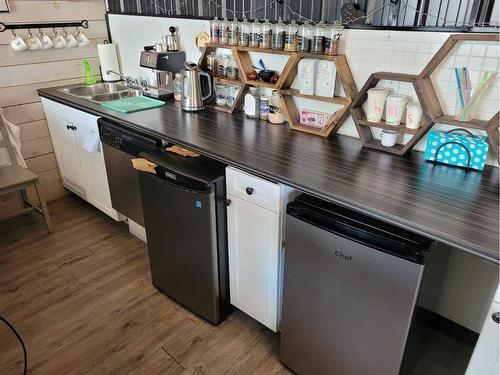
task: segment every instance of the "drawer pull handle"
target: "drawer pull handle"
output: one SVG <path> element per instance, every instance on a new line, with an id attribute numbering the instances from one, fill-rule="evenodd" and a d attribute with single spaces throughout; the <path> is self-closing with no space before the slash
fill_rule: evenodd
<path id="1" fill-rule="evenodd" d="M 500 322 L 500 312 L 496 312 L 492 314 L 492 318 L 495 323 L 499 324 Z"/>
<path id="2" fill-rule="evenodd" d="M 252 195 L 254 191 L 254 189 L 250 187 L 247 187 L 246 190 L 246 192 L 248 195 Z"/>

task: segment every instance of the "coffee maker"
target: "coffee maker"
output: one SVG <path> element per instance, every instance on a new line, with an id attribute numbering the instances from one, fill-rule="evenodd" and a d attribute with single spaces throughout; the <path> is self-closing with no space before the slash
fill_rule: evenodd
<path id="1" fill-rule="evenodd" d="M 141 52 L 140 61 L 140 66 L 143 67 L 152 69 L 154 73 L 155 79 L 154 85 L 150 85 L 144 92 L 144 95 L 162 100 L 173 98 L 173 75 L 184 68 L 184 64 L 186 59 L 185 52 L 181 51 L 169 52 L 160 52 L 156 51 L 150 47 L 145 47 L 145 50 Z"/>

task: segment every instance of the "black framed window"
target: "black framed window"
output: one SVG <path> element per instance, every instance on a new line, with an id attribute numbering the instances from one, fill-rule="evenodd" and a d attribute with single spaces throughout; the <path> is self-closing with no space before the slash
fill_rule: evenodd
<path id="1" fill-rule="evenodd" d="M 485 28 L 491 31 L 499 27 L 499 0 L 353 0 L 352 3 L 358 15 L 369 15 L 347 26 L 357 28 L 372 28 L 423 29 L 459 31 L 480 31 Z M 148 15 L 200 18 L 226 17 L 230 20 L 234 17 L 242 19 L 244 14 L 247 19 L 268 19 L 276 22 L 280 16 L 284 21 L 294 20 L 303 21 L 308 19 L 315 21 L 323 20 L 327 21 L 340 20 L 344 21 L 342 8 L 350 1 L 334 0 L 106 0 L 108 13 Z"/>

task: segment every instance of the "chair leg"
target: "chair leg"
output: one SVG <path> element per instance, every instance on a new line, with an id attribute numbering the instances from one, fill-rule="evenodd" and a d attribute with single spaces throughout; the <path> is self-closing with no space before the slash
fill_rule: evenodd
<path id="1" fill-rule="evenodd" d="M 38 197 L 45 221 L 48 233 L 52 233 L 52 226 L 50 217 L 46 203 L 38 180 L 34 182 L 34 186 Z"/>
<path id="2" fill-rule="evenodd" d="M 27 194 L 26 189 L 21 189 L 20 191 L 23 202 L 24 207 L 31 207 L 31 203 L 30 205 Z"/>

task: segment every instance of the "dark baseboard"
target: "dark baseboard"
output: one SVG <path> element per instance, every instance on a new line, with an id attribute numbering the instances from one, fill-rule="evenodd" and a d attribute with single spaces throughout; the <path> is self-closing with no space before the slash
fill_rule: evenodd
<path id="1" fill-rule="evenodd" d="M 416 314 L 416 319 L 428 326 L 456 340 L 473 347 L 475 346 L 479 337 L 479 334 L 459 324 L 436 313 L 421 307 L 417 307 Z"/>

